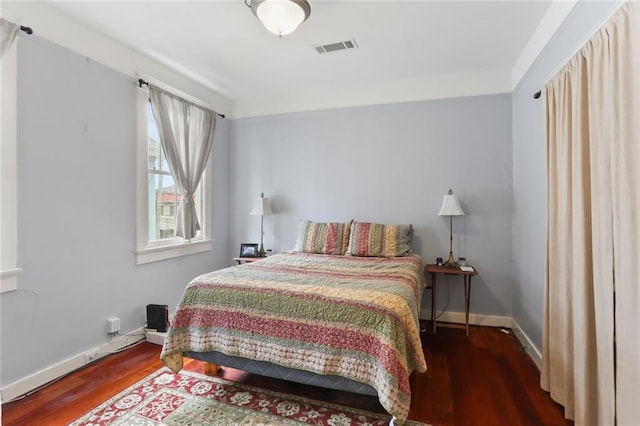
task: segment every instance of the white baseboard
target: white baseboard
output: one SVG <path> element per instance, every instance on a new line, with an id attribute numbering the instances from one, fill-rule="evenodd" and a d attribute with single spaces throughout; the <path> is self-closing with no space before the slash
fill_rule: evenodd
<path id="1" fill-rule="evenodd" d="M 540 352 L 514 319 L 512 319 L 512 323 L 511 328 L 514 334 L 522 346 L 524 351 L 525 351 L 536 365 L 540 371 L 541 367 L 541 361 L 542 361 Z"/>
<path id="2" fill-rule="evenodd" d="M 145 330 L 145 333 L 147 342 L 162 346 L 164 343 L 166 337 L 166 333 L 162 332 L 152 331 Z"/>
<path id="3" fill-rule="evenodd" d="M 138 328 L 125 335 L 119 336 L 110 341 L 62 361 L 39 371 L 4 387 L 0 391 L 0 401 L 4 402 L 8 402 L 41 386 L 67 374 L 96 360 L 119 350 L 134 343 L 144 340 L 145 336 L 142 328 Z"/>
<path id="4" fill-rule="evenodd" d="M 475 314 L 469 313 L 469 325 L 478 325 L 510 328 L 515 336 L 522 346 L 524 350 L 540 370 L 541 366 L 541 353 L 531 340 L 512 317 Z M 465 324 L 465 316 L 464 312 L 444 312 L 438 319 L 438 321 L 460 324 Z M 420 319 L 431 320 L 431 310 L 422 310 L 420 313 Z"/>
<path id="5" fill-rule="evenodd" d="M 511 327 L 512 323 L 512 317 L 476 314 L 469 313 L 469 325 L 478 325 L 498 327 Z M 439 321 L 461 324 L 465 324 L 465 312 L 445 312 L 436 320 Z M 421 310 L 419 317 L 422 319 L 431 320 L 431 310 Z"/>

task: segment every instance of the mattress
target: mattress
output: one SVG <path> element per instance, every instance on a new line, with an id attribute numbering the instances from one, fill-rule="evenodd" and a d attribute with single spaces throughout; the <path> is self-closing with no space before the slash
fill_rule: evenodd
<path id="1" fill-rule="evenodd" d="M 278 374 L 312 373 L 316 376 L 335 376 L 368 386 L 375 390 L 382 405 L 389 413 L 401 421 L 407 417 L 410 405 L 409 375 L 414 371 L 427 371 L 419 333 L 418 312 L 425 283 L 420 256 L 414 254 L 391 258 L 375 258 L 287 252 L 272 256 L 260 261 L 211 272 L 195 278 L 186 288 L 167 334 L 161 357 L 168 367 L 177 372 L 182 366 L 182 356 L 186 354 L 217 352 L 225 356 L 273 364 L 293 371 Z M 229 359 L 217 364 L 232 366 Z"/>

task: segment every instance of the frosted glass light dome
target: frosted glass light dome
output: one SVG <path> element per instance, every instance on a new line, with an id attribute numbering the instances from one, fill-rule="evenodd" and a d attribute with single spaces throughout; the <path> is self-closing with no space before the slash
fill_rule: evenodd
<path id="1" fill-rule="evenodd" d="M 254 0 L 251 4 L 251 8 L 253 12 L 269 31 L 281 37 L 291 33 L 303 22 L 310 16 L 310 6 L 306 0 Z"/>

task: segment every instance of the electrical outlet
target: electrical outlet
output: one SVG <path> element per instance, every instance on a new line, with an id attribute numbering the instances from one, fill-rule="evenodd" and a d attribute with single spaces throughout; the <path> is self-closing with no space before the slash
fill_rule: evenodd
<path id="1" fill-rule="evenodd" d="M 116 317 L 112 317 L 107 320 L 107 333 L 112 334 L 118 333 L 120 330 L 120 318 Z"/>

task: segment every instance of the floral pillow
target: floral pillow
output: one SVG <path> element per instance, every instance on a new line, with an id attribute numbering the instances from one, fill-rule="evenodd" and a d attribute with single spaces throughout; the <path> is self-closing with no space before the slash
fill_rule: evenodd
<path id="1" fill-rule="evenodd" d="M 353 221 L 351 228 L 349 242 L 346 255 L 369 257 L 396 257 L 408 255 L 411 251 L 411 245 L 413 230 L 412 225 L 392 225 Z"/>
<path id="2" fill-rule="evenodd" d="M 349 234 L 352 221 L 344 223 L 339 222 L 319 223 L 313 222 L 306 220 L 300 220 L 297 235 L 294 251 L 309 253 L 344 255 L 349 241 Z"/>

